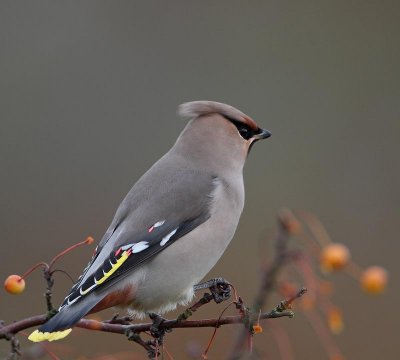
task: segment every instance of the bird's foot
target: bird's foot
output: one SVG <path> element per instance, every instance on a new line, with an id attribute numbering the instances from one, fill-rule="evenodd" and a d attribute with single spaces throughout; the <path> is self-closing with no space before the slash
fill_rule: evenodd
<path id="1" fill-rule="evenodd" d="M 231 296 L 231 284 L 223 278 L 215 278 L 200 284 L 194 285 L 194 291 L 198 291 L 204 289 L 209 289 L 211 293 L 204 293 L 203 297 L 201 298 L 195 303 L 178 316 L 177 320 L 180 321 L 187 320 L 196 311 L 202 306 L 209 303 L 213 300 L 217 303 L 220 303 L 230 298 Z"/>
<path id="2" fill-rule="evenodd" d="M 229 299 L 231 296 L 231 284 L 223 278 L 219 277 L 220 278 L 215 278 L 210 280 L 203 283 L 198 284 L 194 286 L 194 291 L 196 291 L 208 288 L 210 291 L 212 295 L 214 300 L 217 304 Z"/>
<path id="3" fill-rule="evenodd" d="M 173 330 L 166 328 L 160 328 L 160 326 L 166 319 L 155 313 L 148 313 L 148 314 L 150 318 L 153 322 L 150 328 L 150 334 L 157 340 L 159 344 L 162 344 L 163 340 L 164 337 L 167 332 L 171 332 Z"/>

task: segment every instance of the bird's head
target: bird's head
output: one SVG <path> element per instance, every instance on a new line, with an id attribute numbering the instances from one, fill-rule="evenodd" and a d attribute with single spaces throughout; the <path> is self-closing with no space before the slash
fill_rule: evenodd
<path id="1" fill-rule="evenodd" d="M 237 165 L 242 167 L 252 146 L 256 141 L 270 137 L 271 133 L 267 130 L 260 128 L 254 120 L 239 110 L 229 105 L 217 102 L 209 101 L 194 101 L 180 105 L 178 111 L 179 115 L 183 117 L 192 119 L 182 133 L 177 142 L 178 148 L 182 144 L 186 151 L 192 156 L 201 160 L 205 158 L 208 162 L 212 161 L 216 162 L 221 161 L 227 164 Z"/>

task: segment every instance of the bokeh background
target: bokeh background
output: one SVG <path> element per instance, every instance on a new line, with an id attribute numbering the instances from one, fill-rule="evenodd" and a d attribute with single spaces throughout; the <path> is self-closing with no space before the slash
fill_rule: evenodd
<path id="1" fill-rule="evenodd" d="M 108 226 L 118 204 L 141 174 L 172 145 L 185 123 L 175 115 L 177 105 L 189 100 L 207 99 L 225 102 L 240 108 L 273 133 L 272 138 L 255 146 L 245 167 L 246 205 L 234 242 L 209 276 L 223 275 L 235 284 L 240 294 L 250 302 L 258 286 L 259 240 L 270 241 L 276 214 L 282 207 L 311 210 L 324 222 L 333 239 L 346 244 L 359 265 L 381 264 L 389 270 L 392 280 L 384 296 L 372 298 L 362 294 L 356 282 L 343 275 L 335 276 L 336 289 L 335 302 L 343 308 L 346 328 L 337 340 L 347 358 L 368 360 L 399 358 L 397 306 L 400 300 L 398 280 L 399 235 L 400 41 L 399 3 L 395 1 L 197 1 L 117 1 L 2 1 L 0 5 L 0 226 L 1 230 L 0 251 L 1 276 L 22 272 L 37 261 L 49 259 L 64 248 L 91 235 L 98 240 Z M 44 312 L 43 283 L 39 272 L 30 277 L 25 293 L 17 298 L 2 292 L 0 296 L 0 318 L 8 321 Z M 89 356 L 131 350 L 143 356 L 143 351 L 120 336 L 78 330 L 58 347 L 72 346 L 80 355 Z M 279 319 L 289 334 L 298 360 L 328 358 L 305 318 L 300 315 L 295 320 Z M 212 331 L 208 330 L 177 330 L 168 336 L 168 348 L 177 359 L 186 358 L 188 348 L 204 348 Z M 60 261 L 59 266 L 77 277 L 91 254 L 92 248 L 81 248 Z M 228 351 L 236 330 L 232 327 L 220 329 L 210 359 L 222 358 Z M 266 327 L 255 339 L 255 345 L 267 359 L 277 358 L 276 346 Z M 61 273 L 56 279 L 55 302 L 60 302 L 71 284 Z M 221 308 L 211 304 L 196 317 L 217 316 Z M 7 355 L 9 344 L 0 342 L 0 354 Z M 61 358 L 79 358 L 74 352 Z"/>

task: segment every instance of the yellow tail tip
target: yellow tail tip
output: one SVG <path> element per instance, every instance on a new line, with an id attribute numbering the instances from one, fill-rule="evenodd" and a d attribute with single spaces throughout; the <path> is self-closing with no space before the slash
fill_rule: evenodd
<path id="1" fill-rule="evenodd" d="M 58 340 L 63 338 L 67 336 L 73 330 L 71 329 L 65 329 L 67 330 L 52 332 L 41 332 L 38 330 L 36 330 L 29 335 L 28 339 L 33 342 L 52 341 Z"/>

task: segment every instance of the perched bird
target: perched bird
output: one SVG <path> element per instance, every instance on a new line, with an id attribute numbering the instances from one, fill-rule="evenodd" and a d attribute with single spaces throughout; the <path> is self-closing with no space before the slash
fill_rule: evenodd
<path id="1" fill-rule="evenodd" d="M 194 295 L 194 287 L 207 274 L 220 258 L 234 235 L 244 204 L 244 191 L 242 170 L 251 146 L 258 140 L 268 138 L 271 134 L 266 130 L 260 128 L 253 119 L 231 106 L 212 101 L 194 101 L 180 105 L 178 114 L 191 120 L 184 129 L 171 149 L 140 178 L 121 203 L 110 226 L 98 245 L 90 262 L 59 308 L 59 312 L 28 337 L 31 341 L 57 340 L 68 335 L 74 325 L 87 314 L 115 306 L 128 308 L 132 315 L 142 317 L 148 312 L 161 313 L 172 310 L 191 301 Z"/>

